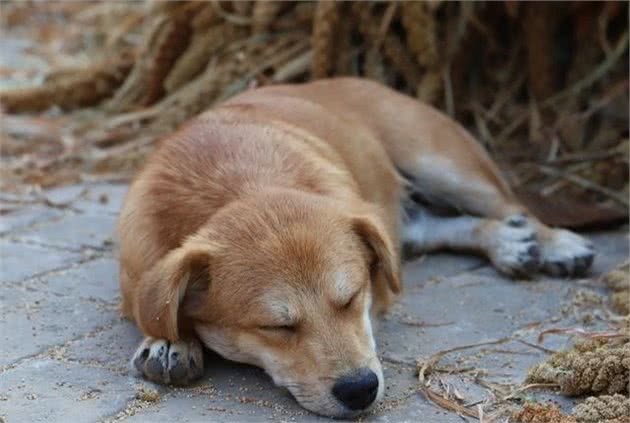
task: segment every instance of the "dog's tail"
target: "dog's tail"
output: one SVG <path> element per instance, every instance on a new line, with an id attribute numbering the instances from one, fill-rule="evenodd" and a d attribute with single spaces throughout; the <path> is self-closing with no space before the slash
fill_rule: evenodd
<path id="1" fill-rule="evenodd" d="M 562 197 L 554 196 L 553 199 L 531 191 L 522 189 L 513 189 L 516 196 L 528 209 L 537 218 L 547 225 L 575 229 L 603 229 L 619 225 L 628 222 L 628 210 L 616 207 L 583 202 L 569 197 Z"/>

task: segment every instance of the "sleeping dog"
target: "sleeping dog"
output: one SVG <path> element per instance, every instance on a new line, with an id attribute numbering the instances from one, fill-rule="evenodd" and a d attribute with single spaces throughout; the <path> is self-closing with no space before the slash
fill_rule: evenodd
<path id="1" fill-rule="evenodd" d="M 131 362 L 148 379 L 163 383 L 186 384 L 203 374 L 202 345 L 229 359 L 263 367 L 276 384 L 287 388 L 303 407 L 319 414 L 347 418 L 368 409 L 383 396 L 384 381 L 372 331 L 372 316 L 385 310 L 402 290 L 400 275 L 401 248 L 405 244 L 417 251 L 458 250 L 483 254 L 503 274 L 526 278 L 539 272 L 568 277 L 586 272 L 595 257 L 590 242 L 572 232 L 548 227 L 536 219 L 519 202 L 486 152 L 461 126 L 438 111 L 376 83 L 355 78 L 336 78 L 299 85 L 271 86 L 244 92 L 192 120 L 162 141 L 131 185 L 119 219 L 122 313 L 136 323 L 145 336 Z"/>

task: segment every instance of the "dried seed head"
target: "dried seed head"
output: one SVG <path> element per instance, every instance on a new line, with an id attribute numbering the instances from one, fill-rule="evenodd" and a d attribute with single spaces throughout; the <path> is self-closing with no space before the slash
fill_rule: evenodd
<path id="1" fill-rule="evenodd" d="M 547 360 L 531 368 L 528 373 L 527 381 L 533 383 L 555 383 L 559 385 L 563 394 L 572 396 L 592 393 L 596 394 L 601 393 L 610 394 L 628 392 L 628 388 L 630 373 L 630 342 L 619 346 L 598 345 L 595 341 L 578 345 L 572 351 L 556 353 Z"/>
<path id="2" fill-rule="evenodd" d="M 604 421 L 609 422 L 615 419 L 619 419 L 620 423 L 625 417 L 626 421 L 630 418 L 630 399 L 624 395 L 617 394 L 613 395 L 605 395 L 597 397 L 589 397 L 583 402 L 579 404 L 574 408 L 572 413 L 580 423 L 595 423 Z"/>
<path id="3" fill-rule="evenodd" d="M 333 44 L 337 26 L 339 19 L 338 6 L 335 1 L 318 1 L 313 19 L 312 42 L 313 49 L 312 74 L 313 78 L 321 78 L 329 75 L 332 67 L 332 60 Z"/>

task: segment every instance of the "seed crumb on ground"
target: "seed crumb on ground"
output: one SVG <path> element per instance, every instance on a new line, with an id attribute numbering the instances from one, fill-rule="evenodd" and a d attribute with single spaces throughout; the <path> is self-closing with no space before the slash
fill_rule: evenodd
<path id="1" fill-rule="evenodd" d="M 158 391 L 152 388 L 148 387 L 144 385 L 142 385 L 137 388 L 136 395 L 136 399 L 148 402 L 156 402 L 160 400 L 160 395 Z"/>
<path id="2" fill-rule="evenodd" d="M 519 423 L 577 423 L 576 417 L 571 416 L 567 416 L 561 413 L 560 409 L 556 406 L 552 404 L 542 405 L 544 404 L 528 403 L 520 410 L 512 415 L 512 421 Z"/>

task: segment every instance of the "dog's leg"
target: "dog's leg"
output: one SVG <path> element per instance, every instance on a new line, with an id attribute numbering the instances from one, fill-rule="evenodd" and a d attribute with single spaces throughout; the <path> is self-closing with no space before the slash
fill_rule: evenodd
<path id="1" fill-rule="evenodd" d="M 538 268 L 550 275 L 566 277 L 584 274 L 591 267 L 595 254 L 591 241 L 568 230 L 550 228 L 528 213 L 524 206 L 511 196 L 502 196 L 500 191 L 488 185 L 485 189 L 477 190 L 474 197 L 467 194 L 458 197 L 456 191 L 451 191 L 451 196 L 437 198 L 445 198 L 443 205 L 458 210 L 463 216 L 451 218 L 440 218 L 425 211 L 421 220 L 411 225 L 409 234 L 405 233 L 408 242 L 413 242 L 423 249 L 443 248 L 461 250 L 482 249 L 497 268 L 508 274 L 530 274 Z M 516 242 L 524 232 L 532 232 L 537 243 L 539 266 L 534 266 L 533 261 L 524 255 L 522 242 Z M 482 185 L 482 181 L 474 181 L 474 175 L 471 182 Z M 482 217 L 466 216 L 468 212 Z"/>
<path id="2" fill-rule="evenodd" d="M 460 171 L 457 166 L 452 164 L 440 170 L 439 164 L 433 169 L 418 173 L 419 178 L 405 173 L 410 182 L 410 191 L 422 197 L 430 203 L 436 203 L 462 214 L 469 214 L 505 222 L 525 220 L 523 226 L 534 230 L 540 253 L 540 269 L 553 276 L 574 276 L 583 274 L 591 267 L 595 254 L 592 244 L 587 239 L 568 230 L 550 228 L 528 213 L 525 207 L 514 196 L 498 173 L 490 180 L 481 173 Z M 501 230 L 493 230 L 501 240 L 513 231 L 509 229 Z M 491 181 L 497 177 L 502 182 L 497 185 Z M 495 169 L 494 164 L 490 164 L 488 169 Z M 485 161 L 484 157 L 479 157 L 475 160 Z M 490 256 L 494 264 L 499 263 Z"/>
<path id="3" fill-rule="evenodd" d="M 161 339 L 146 337 L 140 345 L 132 359 L 132 364 L 144 377 L 155 382 L 166 384 L 185 385 L 200 377 L 203 373 L 203 350 L 199 341 L 195 339 L 188 341 L 171 342 Z"/>
<path id="4" fill-rule="evenodd" d="M 365 119 L 366 123 L 381 140 L 391 160 L 412 187 L 412 192 L 419 192 L 431 203 L 440 203 L 465 214 L 502 220 L 527 211 L 514 195 L 498 168 L 481 145 L 461 126 L 447 116 L 413 99 L 374 85 L 368 91 L 372 97 L 376 91 L 380 101 L 369 101 L 369 97 L 360 95 L 356 86 L 348 82 L 352 95 L 345 96 L 343 100 L 354 110 L 360 110 L 361 114 L 357 119 Z M 589 241 L 568 231 L 549 228 L 528 214 L 528 221 L 535 229 L 540 248 L 542 269 L 553 275 L 573 275 L 582 273 L 588 269 L 593 260 L 594 254 Z"/>
<path id="5" fill-rule="evenodd" d="M 433 214 L 419 205 L 412 209 L 406 208 L 402 238 L 405 245 L 412 248 L 427 251 L 447 249 L 457 251 L 477 252 L 486 256 L 499 271 L 511 276 L 525 277 L 530 276 L 540 268 L 540 248 L 536 238 L 535 228 L 529 223 L 526 217 L 520 214 L 516 214 L 502 220 L 464 215 L 453 217 L 443 217 Z"/>

